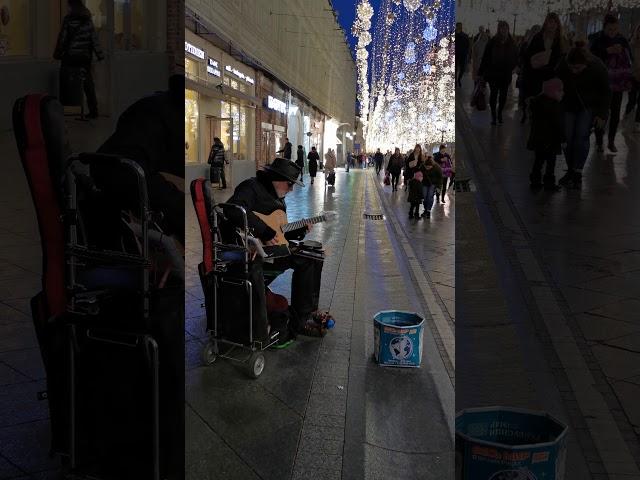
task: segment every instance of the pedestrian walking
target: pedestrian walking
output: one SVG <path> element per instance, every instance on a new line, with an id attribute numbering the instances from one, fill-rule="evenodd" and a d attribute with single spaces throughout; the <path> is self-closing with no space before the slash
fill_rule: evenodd
<path id="1" fill-rule="evenodd" d="M 223 190 L 226 188 L 226 180 L 224 168 L 225 164 L 228 164 L 228 160 L 225 157 L 225 151 L 223 142 L 218 137 L 214 137 L 208 160 L 210 167 L 210 181 L 212 184 L 221 181 Z"/>
<path id="2" fill-rule="evenodd" d="M 97 34 L 92 19 L 92 14 L 84 5 L 81 0 L 68 0 L 68 14 L 64 17 L 55 48 L 53 58 L 61 61 L 61 83 L 67 81 L 72 70 L 80 69 L 83 80 L 83 86 L 89 111 L 88 118 L 98 118 L 98 105 L 92 71 L 93 55 L 97 57 L 98 61 L 102 61 L 105 57 L 99 43 Z"/>
<path id="3" fill-rule="evenodd" d="M 542 86 L 542 92 L 536 96 L 530 101 L 531 119 L 531 129 L 527 145 L 528 149 L 534 151 L 535 158 L 530 175 L 530 187 L 534 190 L 538 190 L 543 187 L 545 191 L 553 192 L 560 189 L 556 184 L 555 172 L 556 156 L 561 153 L 561 145 L 565 143 L 564 116 L 563 106 L 561 102 L 563 95 L 563 85 L 561 80 L 554 78 L 544 82 Z M 542 168 L 546 165 L 544 177 L 542 175 Z"/>
<path id="4" fill-rule="evenodd" d="M 396 148 L 394 153 L 389 159 L 386 169 L 389 173 L 391 177 L 391 181 L 392 191 L 397 191 L 397 188 L 404 161 L 401 153 L 399 148 Z"/>
<path id="5" fill-rule="evenodd" d="M 439 165 L 433 161 L 432 156 L 427 156 L 425 161 L 419 160 L 415 172 L 419 171 L 422 172 L 423 178 L 422 182 L 423 186 L 423 201 L 424 211 L 422 215 L 425 218 L 430 218 L 431 211 L 433 206 L 437 187 L 441 185 L 442 181 L 442 171 Z"/>
<path id="6" fill-rule="evenodd" d="M 640 24 L 635 27 L 635 28 L 631 37 L 630 45 L 632 57 L 632 89 L 628 95 L 628 100 L 625 111 L 625 114 L 631 114 L 635 109 L 634 129 L 636 132 L 640 132 Z"/>
<path id="7" fill-rule="evenodd" d="M 384 156 L 378 147 L 375 154 L 374 159 L 376 175 L 379 176 L 379 174 L 382 169 L 384 161 Z"/>
<path id="8" fill-rule="evenodd" d="M 445 195 L 448 187 L 447 184 L 450 179 L 453 184 L 453 164 L 450 155 L 446 151 L 446 145 L 440 144 L 439 151 L 435 153 L 433 157 L 433 161 L 439 165 L 442 171 L 442 182 L 440 191 L 441 193 L 441 202 L 445 204 Z"/>
<path id="9" fill-rule="evenodd" d="M 471 41 L 468 35 L 463 30 L 461 21 L 456 23 L 455 38 L 455 57 L 456 79 L 456 85 L 460 88 L 462 79 L 466 70 L 467 65 L 471 48 Z"/>
<path id="10" fill-rule="evenodd" d="M 472 48 L 472 78 L 475 84 L 478 78 L 478 73 L 480 66 L 484 53 L 486 46 L 489 40 L 489 35 L 481 25 L 479 28 L 479 32 L 474 40 Z"/>
<path id="11" fill-rule="evenodd" d="M 330 147 L 325 155 L 324 169 L 325 177 L 325 183 L 332 186 L 335 184 L 335 169 L 337 165 L 337 159 L 335 153 Z"/>
<path id="12" fill-rule="evenodd" d="M 619 124 L 623 93 L 632 89 L 632 56 L 630 47 L 626 38 L 619 33 L 619 26 L 617 17 L 612 14 L 606 14 L 604 21 L 603 30 L 594 38 L 591 47 L 591 52 L 604 63 L 608 71 L 609 85 L 611 92 L 609 110 L 608 148 L 612 153 L 616 153 L 615 138 Z M 597 147 L 599 152 L 604 152 L 603 139 L 605 130 L 604 125 L 595 129 Z"/>
<path id="13" fill-rule="evenodd" d="M 346 173 L 349 173 L 349 171 L 352 165 L 353 161 L 353 156 L 351 152 L 347 152 L 346 169 Z"/>
<path id="14" fill-rule="evenodd" d="M 288 138 L 285 138 L 285 143 L 284 147 L 280 150 L 279 150 L 275 153 L 282 153 L 284 158 L 291 160 L 292 158 L 292 145 Z"/>
<path id="15" fill-rule="evenodd" d="M 298 145 L 297 150 L 297 154 L 296 163 L 300 168 L 300 178 L 301 182 L 303 180 L 304 172 L 304 150 L 302 145 Z"/>
<path id="16" fill-rule="evenodd" d="M 509 32 L 509 24 L 501 20 L 498 24 L 498 33 L 487 43 L 478 74 L 480 78 L 488 82 L 490 87 L 490 103 L 492 119 L 490 124 L 494 125 L 503 123 L 503 118 L 502 114 L 506 103 L 508 91 L 512 81 L 513 71 L 517 63 L 517 49 L 513 38 Z"/>
<path id="17" fill-rule="evenodd" d="M 309 153 L 307 157 L 308 163 L 309 173 L 311 180 L 310 184 L 313 184 L 315 179 L 318 168 L 319 158 L 320 158 L 315 146 L 312 146 L 312 150 Z"/>
<path id="18" fill-rule="evenodd" d="M 603 128 L 605 124 L 611 100 L 611 94 L 607 69 L 599 59 L 589 53 L 584 42 L 577 41 L 566 57 L 560 64 L 557 73 L 564 86 L 563 106 L 564 110 L 566 147 L 564 152 L 567 165 L 567 172 L 559 181 L 560 185 L 580 187 L 582 179 L 582 170 L 588 157 L 590 146 L 590 133 L 592 127 Z"/>
<path id="19" fill-rule="evenodd" d="M 423 184 L 422 186 L 423 174 L 421 171 L 417 171 L 413 178 L 409 181 L 408 192 L 408 196 L 407 200 L 410 204 L 409 219 L 415 218 L 420 219 L 419 208 L 424 199 Z"/>

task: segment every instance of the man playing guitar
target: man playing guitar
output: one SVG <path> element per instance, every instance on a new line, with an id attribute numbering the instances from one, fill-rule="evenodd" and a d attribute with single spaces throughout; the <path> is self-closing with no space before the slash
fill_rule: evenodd
<path id="1" fill-rule="evenodd" d="M 282 236 L 288 240 L 302 240 L 312 227 L 312 222 L 305 223 L 301 227 L 287 232 L 277 231 L 264 221 L 265 217 L 278 213 L 286 212 L 285 196 L 292 190 L 294 185 L 305 186 L 300 180 L 300 167 L 290 159 L 276 158 L 273 162 L 257 172 L 255 177 L 246 180 L 238 185 L 228 203 L 242 206 L 246 210 L 248 226 L 251 234 L 267 246 L 274 246 L 282 243 Z M 280 272 L 290 268 L 294 270 L 292 281 L 291 298 L 291 306 L 295 314 L 293 320 L 297 331 L 302 334 L 312 336 L 323 336 L 326 332 L 327 313 L 318 311 L 319 296 L 323 263 L 321 259 L 293 254 L 273 259 L 273 267 Z M 251 264 L 254 281 L 259 283 L 253 288 L 264 289 L 262 271 L 264 260 L 260 257 L 255 257 Z M 224 213 L 234 230 L 244 227 L 242 214 L 236 208 L 225 208 Z M 233 234 L 227 229 L 226 235 Z"/>

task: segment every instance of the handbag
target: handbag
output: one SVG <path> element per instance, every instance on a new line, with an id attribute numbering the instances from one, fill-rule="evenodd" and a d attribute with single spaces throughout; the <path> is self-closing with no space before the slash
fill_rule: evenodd
<path id="1" fill-rule="evenodd" d="M 619 54 L 611 55 L 607 58 L 607 67 L 609 74 L 609 81 L 612 92 L 619 92 L 630 91 L 632 88 L 632 72 L 631 63 L 628 52 L 626 50 Z"/>

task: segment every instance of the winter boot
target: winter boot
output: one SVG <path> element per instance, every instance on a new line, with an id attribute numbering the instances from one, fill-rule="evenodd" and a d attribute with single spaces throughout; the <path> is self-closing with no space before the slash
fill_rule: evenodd
<path id="1" fill-rule="evenodd" d="M 554 175 L 545 175 L 543 181 L 544 186 L 544 190 L 548 192 L 556 192 L 560 190 L 560 186 L 556 185 L 555 179 L 556 180 Z"/>
<path id="2" fill-rule="evenodd" d="M 530 179 L 530 188 L 533 190 L 538 190 L 543 187 L 541 172 L 532 172 L 529 177 Z"/>

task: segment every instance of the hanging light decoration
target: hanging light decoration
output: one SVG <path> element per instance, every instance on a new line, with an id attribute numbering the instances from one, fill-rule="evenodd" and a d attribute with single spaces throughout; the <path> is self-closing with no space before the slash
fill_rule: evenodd
<path id="1" fill-rule="evenodd" d="M 388 26 L 392 25 L 396 17 L 394 13 L 394 12 L 391 11 L 387 14 L 386 19 L 386 23 Z"/>
<path id="2" fill-rule="evenodd" d="M 407 10 L 412 13 L 419 9 L 422 5 L 422 4 L 421 0 L 404 0 L 404 5 Z"/>
<path id="3" fill-rule="evenodd" d="M 372 39 L 369 31 L 371 27 L 371 21 L 374 11 L 368 0 L 361 0 L 356 9 L 356 18 L 352 30 L 357 40 L 356 60 L 358 76 L 358 91 L 357 98 L 360 104 L 360 112 L 363 128 L 363 133 L 366 135 L 368 121 L 369 107 L 368 68 L 368 52 L 366 48 L 371 42 Z"/>
<path id="4" fill-rule="evenodd" d="M 455 18 L 455 6 L 452 0 L 436 0 L 429 5 L 422 1 L 411 2 L 390 0 L 382 0 L 372 38 L 372 54 L 369 58 L 371 69 L 371 88 L 369 92 L 368 125 L 365 138 L 367 150 L 397 148 L 406 151 L 417 143 L 428 145 L 439 144 L 443 138 L 447 142 L 455 141 L 455 74 L 454 55 L 455 47 L 452 35 Z M 386 21 L 390 13 L 394 13 L 394 22 Z M 397 10 L 397 4 L 404 4 L 403 8 Z"/>

